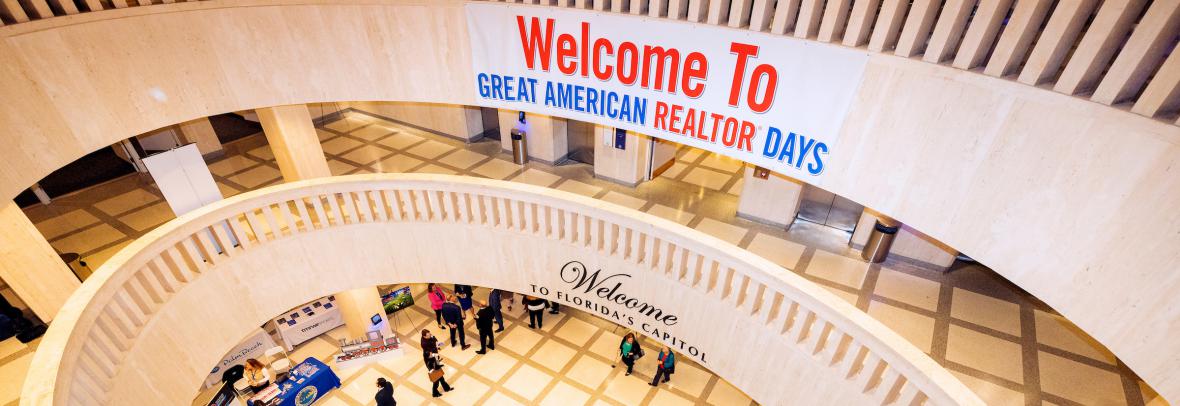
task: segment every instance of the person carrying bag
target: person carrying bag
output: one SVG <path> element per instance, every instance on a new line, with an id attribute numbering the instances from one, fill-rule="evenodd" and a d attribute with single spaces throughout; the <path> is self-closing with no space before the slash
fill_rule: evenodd
<path id="1" fill-rule="evenodd" d="M 438 353 L 426 353 L 424 356 L 424 361 L 428 374 L 429 379 L 432 381 L 432 392 L 433 397 L 441 397 L 442 393 L 438 390 L 441 385 L 446 393 L 454 389 L 445 381 L 445 374 L 441 357 Z"/>

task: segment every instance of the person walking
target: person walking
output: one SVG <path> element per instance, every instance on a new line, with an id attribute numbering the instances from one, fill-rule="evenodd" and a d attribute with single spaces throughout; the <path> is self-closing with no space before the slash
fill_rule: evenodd
<path id="1" fill-rule="evenodd" d="M 470 312 L 471 316 L 474 317 L 473 296 L 473 288 L 469 285 L 454 284 L 454 291 L 455 295 L 458 299 L 460 306 L 466 317 L 466 313 Z"/>
<path id="2" fill-rule="evenodd" d="M 443 396 L 439 389 L 440 385 L 447 393 L 454 389 L 445 381 L 445 373 L 443 369 L 442 357 L 437 353 L 424 353 L 424 361 L 429 378 L 432 382 L 432 396 L 437 398 Z"/>
<path id="3" fill-rule="evenodd" d="M 476 354 L 486 354 L 487 349 L 495 350 L 494 335 L 493 333 L 494 311 L 488 307 L 486 303 L 481 302 L 475 317 L 476 321 L 476 326 L 479 333 L 481 348 Z"/>
<path id="4" fill-rule="evenodd" d="M 457 299 L 452 295 L 447 302 L 443 303 L 441 310 L 444 320 L 450 328 L 450 342 L 453 347 L 457 345 L 456 340 L 463 351 L 470 347 L 465 342 L 465 338 L 464 321 L 465 315 L 460 306 Z"/>
<path id="5" fill-rule="evenodd" d="M 619 347 L 619 352 L 618 356 L 627 367 L 626 375 L 628 376 L 632 374 L 635 362 L 639 358 L 643 356 L 641 348 L 635 337 L 634 333 L 627 333 L 622 340 Z M 612 368 L 616 367 L 612 364 Z"/>
<path id="6" fill-rule="evenodd" d="M 427 294 L 431 307 L 435 314 L 437 324 L 440 329 L 445 329 L 442 320 L 442 314 L 441 309 L 446 300 L 446 295 L 442 288 L 430 282 L 427 286 Z"/>
<path id="7" fill-rule="evenodd" d="M 421 339 L 420 344 L 424 354 L 429 353 L 439 353 L 438 339 L 427 329 L 423 329 L 421 333 Z"/>
<path id="8" fill-rule="evenodd" d="M 525 295 L 521 302 L 526 308 L 529 314 L 529 329 L 539 328 L 543 328 L 543 314 L 544 310 L 547 306 L 545 300 L 531 296 Z"/>
<path id="9" fill-rule="evenodd" d="M 493 288 L 489 294 L 488 303 L 488 307 L 492 309 L 495 320 L 499 327 L 494 332 L 502 332 L 504 328 L 502 308 L 503 291 Z"/>
<path id="10" fill-rule="evenodd" d="M 547 301 L 549 305 L 549 313 L 552 314 L 558 314 L 560 306 L 559 302 L 553 301 Z"/>
<path id="11" fill-rule="evenodd" d="M 665 383 L 669 382 L 671 374 L 675 372 L 676 361 L 675 356 L 670 347 L 664 346 L 661 350 L 658 356 L 657 369 L 653 381 L 649 384 L 652 386 L 658 386 L 662 378 L 662 382 Z"/>
<path id="12" fill-rule="evenodd" d="M 377 406 L 396 406 L 396 401 L 393 396 L 393 385 L 383 377 L 378 377 L 376 383 L 376 384 L 379 389 L 375 396 L 375 401 Z"/>

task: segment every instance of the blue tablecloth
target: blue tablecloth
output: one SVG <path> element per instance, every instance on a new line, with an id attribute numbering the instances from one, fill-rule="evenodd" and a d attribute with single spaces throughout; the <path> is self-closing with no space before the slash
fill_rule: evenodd
<path id="1" fill-rule="evenodd" d="M 279 402 L 275 404 L 281 406 L 306 406 L 310 405 L 333 389 L 340 387 L 341 382 L 338 376 L 324 363 L 314 358 L 309 357 L 299 364 L 291 368 L 286 380 L 278 384 L 283 392 L 278 398 Z"/>

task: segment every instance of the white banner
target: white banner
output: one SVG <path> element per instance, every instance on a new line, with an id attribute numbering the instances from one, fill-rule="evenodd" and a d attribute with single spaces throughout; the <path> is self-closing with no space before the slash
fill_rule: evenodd
<path id="1" fill-rule="evenodd" d="M 222 360 L 218 363 L 207 377 L 205 384 L 206 388 L 221 381 L 222 375 L 227 369 L 236 365 L 244 365 L 247 359 L 253 358 L 257 359 L 261 359 L 265 356 L 265 351 L 276 346 L 270 335 L 260 328 L 257 329 L 225 355 Z"/>
<path id="2" fill-rule="evenodd" d="M 287 351 L 292 351 L 295 346 L 329 331 L 344 324 L 343 317 L 332 295 L 305 304 L 295 308 L 273 319 Z"/>
<path id="3" fill-rule="evenodd" d="M 485 106 L 552 115 L 617 127 L 719 153 L 806 180 L 821 175 L 862 77 L 868 54 L 863 51 L 787 37 L 644 17 L 569 9 L 485 3 L 467 3 L 466 10 L 479 103 Z"/>

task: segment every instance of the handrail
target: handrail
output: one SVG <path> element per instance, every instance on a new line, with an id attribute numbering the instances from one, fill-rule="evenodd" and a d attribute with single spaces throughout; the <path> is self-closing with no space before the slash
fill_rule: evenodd
<path id="1" fill-rule="evenodd" d="M 894 0 L 647 0 L 532 0 L 527 3 L 665 18 L 790 36 L 869 50 L 985 74 L 1080 97 L 1109 106 L 1119 106 L 1142 116 L 1180 123 L 1175 116 L 1180 110 L 1180 53 L 1172 50 L 1180 33 L 1175 2 L 1080 1 L 1054 5 L 1052 0 L 995 1 L 961 0 L 900 1 Z M 0 1 L 0 26 L 89 12 L 157 4 L 149 0 L 85 0 L 81 9 L 69 0 Z"/>
<path id="2" fill-rule="evenodd" d="M 552 239 L 594 250 L 596 255 L 612 256 L 634 266 L 668 275 L 687 288 L 718 299 L 774 334 L 808 352 L 822 367 L 833 368 L 867 394 L 882 402 L 982 405 L 981 399 L 939 365 L 888 328 L 827 291 L 765 259 L 674 222 L 579 195 L 518 183 L 459 176 L 418 174 L 364 174 L 294 182 L 240 194 L 178 217 L 141 237 L 110 259 L 70 298 L 37 349 L 21 399 L 21 405 L 112 404 L 105 394 L 136 344 L 137 336 L 169 298 L 222 263 L 275 241 L 356 224 L 436 223 L 475 226 Z"/>

